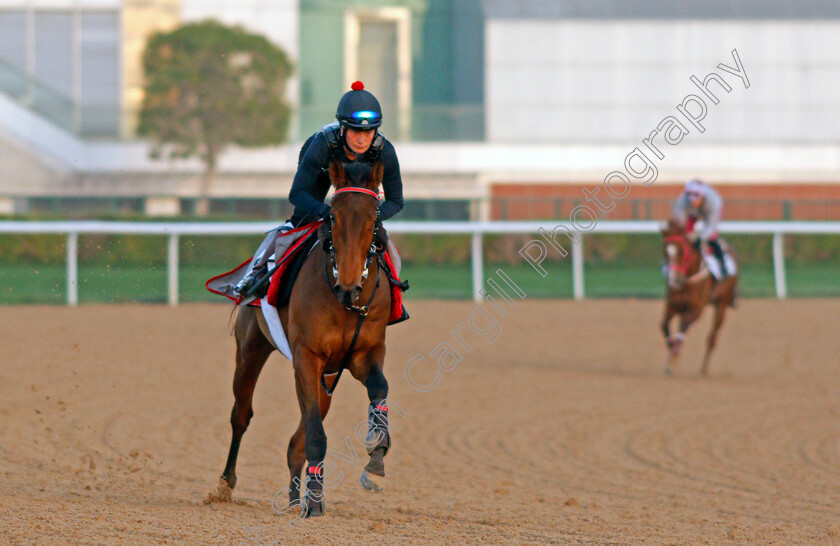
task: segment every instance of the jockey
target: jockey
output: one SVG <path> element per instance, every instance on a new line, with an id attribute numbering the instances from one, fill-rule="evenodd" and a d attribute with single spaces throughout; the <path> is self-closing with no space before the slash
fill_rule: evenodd
<path id="1" fill-rule="evenodd" d="M 385 199 L 379 207 L 379 218 L 384 221 L 399 212 L 404 206 L 402 183 L 398 159 L 394 147 L 378 129 L 382 122 L 381 107 L 376 97 L 364 88 L 363 83 L 356 81 L 340 99 L 335 116 L 337 121 L 322 128 L 306 140 L 300 151 L 298 167 L 288 199 L 295 207 L 293 217 L 281 226 L 270 232 L 254 256 L 250 269 L 243 279 L 236 284 L 235 291 L 244 297 L 259 291 L 261 282 L 267 270 L 267 264 L 272 253 L 279 259 L 287 249 L 286 237 L 277 237 L 281 233 L 320 218 L 329 219 L 330 207 L 324 200 L 331 186 L 329 167 L 331 159 L 338 158 L 345 163 L 382 161 L 384 169 L 382 183 Z M 396 258 L 393 245 L 388 244 L 389 254 Z"/>
<path id="2" fill-rule="evenodd" d="M 724 253 L 718 239 L 718 224 L 721 218 L 723 202 L 719 194 L 708 185 L 697 179 L 692 179 L 687 182 L 684 190 L 678 198 L 674 207 L 674 216 L 685 228 L 688 239 L 699 249 L 701 244 L 708 244 L 720 264 L 722 278 L 728 275 L 724 257 Z M 698 219 L 702 219 L 704 223 L 703 229 L 698 232 L 695 228 L 695 224 Z"/>

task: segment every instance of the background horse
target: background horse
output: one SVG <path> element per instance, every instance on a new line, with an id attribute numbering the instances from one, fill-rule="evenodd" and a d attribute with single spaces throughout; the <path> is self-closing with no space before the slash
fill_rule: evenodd
<path id="1" fill-rule="evenodd" d="M 712 327 L 707 339 L 706 349 L 701 371 L 702 375 L 707 375 L 709 362 L 727 307 L 734 304 L 735 293 L 737 282 L 737 273 L 718 282 L 705 266 L 701 253 L 688 239 L 683 227 L 674 219 L 664 223 L 662 231 L 664 246 L 663 251 L 668 264 L 668 281 L 664 316 L 661 327 L 671 354 L 665 371 L 670 374 L 676 365 L 685 332 L 700 316 L 706 303 L 715 305 L 715 313 Z M 676 314 L 680 317 L 679 330 L 673 337 L 670 333 L 670 322 Z M 727 251 L 735 259 L 732 249 L 727 247 Z"/>
<path id="2" fill-rule="evenodd" d="M 384 456 L 390 447 L 386 401 L 389 388 L 383 372 L 385 352 L 385 330 L 389 315 L 391 298 L 387 279 L 373 252 L 378 229 L 378 190 L 384 169 L 379 161 L 370 169 L 362 166 L 348 173 L 339 161 L 334 161 L 329 170 L 336 192 L 332 200 L 330 218 L 319 230 L 320 242 L 307 258 L 294 285 L 288 305 L 278 310 L 292 350 L 296 390 L 301 413 L 299 426 L 289 441 L 287 458 L 290 475 L 290 502 L 300 502 L 300 476 L 306 462 L 307 493 L 300 505 L 307 516 L 321 515 L 325 507 L 323 493 L 323 462 L 326 455 L 327 441 L 322 421 L 329 410 L 332 393 L 344 368 L 366 386 L 370 400 L 368 433 L 366 445 L 371 458 L 362 476 L 362 485 L 369 489 L 378 489 L 376 477 L 384 477 Z M 263 315 L 257 308 L 242 306 L 235 322 L 236 364 L 233 385 L 235 400 L 231 415 L 232 437 L 229 454 L 222 479 L 232 489 L 236 484 L 235 466 L 241 439 L 253 415 L 252 400 L 258 376 L 270 353 L 275 350 Z"/>

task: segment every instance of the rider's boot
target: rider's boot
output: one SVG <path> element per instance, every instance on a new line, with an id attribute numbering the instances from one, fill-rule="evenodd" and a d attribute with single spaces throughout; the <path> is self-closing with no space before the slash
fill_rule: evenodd
<path id="1" fill-rule="evenodd" d="M 723 250 L 718 240 L 709 240 L 708 243 L 720 265 L 721 271 L 721 277 L 724 278 L 728 276 L 728 270 L 727 272 L 726 262 Z"/>
<path id="2" fill-rule="evenodd" d="M 235 290 L 240 296 L 245 297 L 251 296 L 256 284 L 263 276 L 267 271 L 268 263 L 272 255 L 278 235 L 283 226 L 281 228 L 275 229 L 268 232 L 265 239 L 257 250 L 247 273 L 234 287 Z"/>
<path id="3" fill-rule="evenodd" d="M 238 294 L 244 297 L 252 295 L 251 293 L 259 279 L 267 272 L 267 264 L 257 264 L 235 285 L 235 289 Z"/>

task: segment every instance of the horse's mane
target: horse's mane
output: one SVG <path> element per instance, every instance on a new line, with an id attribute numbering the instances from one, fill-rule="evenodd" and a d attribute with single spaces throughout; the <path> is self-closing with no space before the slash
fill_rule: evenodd
<path id="1" fill-rule="evenodd" d="M 352 162 L 343 164 L 347 181 L 353 185 L 361 185 L 367 178 L 371 171 L 371 166 L 369 163 L 357 162 Z"/>
<path id="2" fill-rule="evenodd" d="M 349 162 L 343 162 L 334 158 L 330 165 L 330 177 L 335 188 L 338 189 L 350 186 L 361 187 L 376 191 L 381 183 L 384 168 L 381 161 L 377 161 L 373 164 L 355 161 Z"/>

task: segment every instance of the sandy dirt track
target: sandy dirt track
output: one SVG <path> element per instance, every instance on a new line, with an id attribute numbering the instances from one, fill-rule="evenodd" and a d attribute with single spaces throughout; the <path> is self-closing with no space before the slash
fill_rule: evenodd
<path id="1" fill-rule="evenodd" d="M 228 305 L 33 307 L 0 307 L 0 425 L 0 543 L 89 543 L 93 544 L 200 543 L 244 544 L 293 543 L 681 543 L 840 544 L 840 300 L 744 300 L 725 325 L 709 379 L 698 378 L 702 337 L 710 318 L 709 310 L 690 336 L 677 375 L 664 377 L 665 348 L 657 329 L 661 302 L 631 301 L 525 301 L 499 322 L 502 332 L 492 345 L 470 332 L 464 336 L 474 349 L 428 393 L 409 388 L 402 371 L 411 356 L 429 353 L 475 306 L 466 302 L 409 302 L 413 320 L 389 329 L 387 371 L 393 401 L 405 411 L 403 417 L 391 410 L 394 447 L 386 459 L 388 490 L 378 495 L 362 490 L 357 480 L 367 457 L 358 443 L 359 464 L 330 457 L 346 477 L 328 492 L 327 516 L 290 525 L 294 517 L 272 512 L 272 497 L 287 486 L 285 447 L 299 417 L 290 363 L 275 353 L 256 387 L 254 418 L 243 442 L 233 503 L 203 504 L 223 468 L 228 446 L 234 340 L 229 336 Z M 343 378 L 326 424 L 330 450 L 348 451 L 345 440 L 366 417 L 366 390 L 348 375 Z M 434 364 L 429 357 L 414 368 L 417 381 L 431 382 Z"/>

